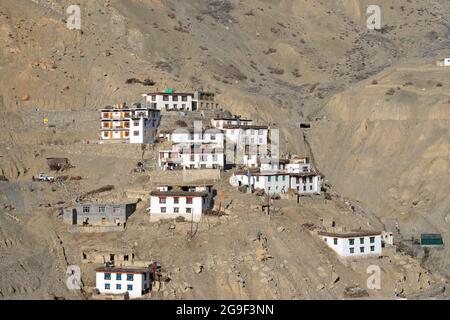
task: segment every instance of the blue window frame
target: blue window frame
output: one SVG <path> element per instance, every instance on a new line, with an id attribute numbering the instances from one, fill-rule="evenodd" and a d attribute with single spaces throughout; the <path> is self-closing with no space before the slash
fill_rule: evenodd
<path id="1" fill-rule="evenodd" d="M 110 284 L 109 283 L 105 283 L 104 288 L 105 286 L 105 290 L 109 290 L 110 288 Z"/>
<path id="2" fill-rule="evenodd" d="M 104 276 L 104 280 L 111 280 L 111 273 L 105 273 Z"/>
<path id="3" fill-rule="evenodd" d="M 127 285 L 127 291 L 132 291 L 133 289 L 133 285 Z"/>
<path id="4" fill-rule="evenodd" d="M 127 274 L 127 281 L 133 281 L 134 277 L 134 275 L 132 274 Z"/>
<path id="5" fill-rule="evenodd" d="M 116 280 L 121 280 L 122 278 L 120 273 L 117 273 L 116 276 Z"/>
<path id="6" fill-rule="evenodd" d="M 121 284 L 116 284 L 116 289 L 119 290 L 121 289 Z"/>

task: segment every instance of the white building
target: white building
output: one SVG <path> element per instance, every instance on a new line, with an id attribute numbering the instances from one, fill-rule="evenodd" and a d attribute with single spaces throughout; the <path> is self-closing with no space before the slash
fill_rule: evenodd
<path id="1" fill-rule="evenodd" d="M 334 250 L 340 257 L 355 257 L 368 256 L 372 255 L 377 256 L 381 255 L 382 251 L 382 247 L 381 232 L 357 230 L 345 233 L 318 232 L 318 233 L 330 248 Z"/>
<path id="2" fill-rule="evenodd" d="M 240 118 L 240 117 L 235 116 L 233 117 L 216 117 L 212 119 L 211 120 L 211 124 L 212 126 L 220 129 L 224 129 L 224 125 L 239 125 L 237 126 L 246 125 L 251 125 L 253 124 L 253 120 L 245 119 Z"/>
<path id="3" fill-rule="evenodd" d="M 223 129 L 225 133 L 227 162 L 252 167 L 258 167 L 260 159 L 266 156 L 269 152 L 269 127 L 264 125 L 232 125 L 224 124 Z M 234 159 L 229 159 L 232 155 Z"/>
<path id="4" fill-rule="evenodd" d="M 165 135 L 172 143 L 172 148 L 159 151 L 159 167 L 164 170 L 169 169 L 208 169 L 206 168 L 220 169 L 224 168 L 225 161 L 224 150 L 224 134 L 221 130 L 214 128 L 203 128 L 196 122 L 193 128 L 178 128 L 171 133 Z"/>
<path id="5" fill-rule="evenodd" d="M 100 143 L 107 142 L 118 142 L 141 143 L 155 143 L 157 136 L 157 129 L 160 123 L 160 111 L 154 109 L 141 107 L 140 105 L 135 105 L 130 108 L 123 104 L 118 104 L 113 107 L 107 107 L 100 110 L 101 116 L 99 135 Z"/>
<path id="6" fill-rule="evenodd" d="M 146 104 L 153 108 L 160 110 L 173 111 L 195 111 L 199 109 L 210 109 L 219 107 L 214 100 L 214 94 L 209 92 L 197 91 L 193 93 L 182 93 L 176 92 L 172 89 L 169 89 L 164 92 L 159 92 L 143 94 Z"/>
<path id="7" fill-rule="evenodd" d="M 297 190 L 297 194 L 320 194 L 322 181 L 321 180 L 321 176 L 314 172 L 304 172 L 300 173 L 290 173 L 290 188 Z"/>
<path id="8" fill-rule="evenodd" d="M 224 147 L 224 133 L 220 130 L 216 128 L 202 128 L 201 122 L 195 122 L 194 127 L 188 128 L 179 128 L 175 129 L 172 133 L 167 136 L 169 140 L 175 143 L 203 144 L 213 144 L 219 147 Z"/>
<path id="9" fill-rule="evenodd" d="M 264 190 L 266 194 L 270 194 L 285 193 L 289 190 L 296 190 L 297 194 L 320 194 L 321 190 L 322 180 L 320 175 L 312 169 L 311 164 L 306 161 L 298 163 L 290 163 L 290 159 L 280 159 L 277 161 L 270 160 L 260 163 L 260 168 L 256 169 L 237 171 L 230 180 L 231 185 L 250 185 L 252 190 L 259 189 Z M 250 174 L 250 183 L 248 177 Z"/>
<path id="10" fill-rule="evenodd" d="M 212 185 L 195 185 L 193 186 L 161 186 L 150 193 L 150 206 L 147 210 L 150 212 L 150 221 L 157 221 L 163 219 L 171 219 L 179 217 L 183 217 L 188 221 L 200 222 L 202 215 L 206 210 L 210 209 L 213 196 L 213 190 Z"/>
<path id="11" fill-rule="evenodd" d="M 124 268 L 106 267 L 96 268 L 96 288 L 103 294 L 123 294 L 128 292 L 130 298 L 139 298 L 151 289 L 151 274 L 149 268 Z"/>
<path id="12" fill-rule="evenodd" d="M 222 147 L 210 144 L 174 144 L 170 150 L 160 150 L 158 159 L 159 165 L 162 170 L 187 169 L 224 169 L 224 152 Z"/>
<path id="13" fill-rule="evenodd" d="M 253 190 L 263 190 L 266 194 L 270 195 L 289 192 L 290 184 L 289 174 L 285 173 L 275 172 L 256 172 L 254 171 L 249 174 L 249 172 L 241 171 L 236 172 L 232 179 L 235 179 L 238 185 L 250 185 Z"/>
<path id="14" fill-rule="evenodd" d="M 450 58 L 444 58 L 443 60 L 437 61 L 437 66 L 442 66 L 449 67 L 450 65 Z"/>

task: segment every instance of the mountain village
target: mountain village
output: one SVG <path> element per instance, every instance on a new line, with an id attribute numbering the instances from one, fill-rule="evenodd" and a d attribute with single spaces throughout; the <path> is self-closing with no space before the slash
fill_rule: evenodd
<path id="1" fill-rule="evenodd" d="M 270 216 L 271 210 L 275 210 L 273 203 L 282 198 L 299 202 L 305 196 L 321 196 L 326 189 L 323 177 L 307 155 L 280 154 L 278 131 L 273 125 L 256 123 L 251 119 L 246 119 L 223 110 L 215 101 L 213 93 L 197 91 L 193 93 L 178 93 L 171 88 L 163 92 L 143 94 L 144 101 L 130 106 L 123 102 L 100 109 L 99 144 L 141 144 L 156 149 L 157 160 L 152 169 L 161 172 L 162 178 L 170 173 L 180 175 L 177 183 L 159 182 L 151 192 L 137 191 L 139 199 L 147 199 L 147 215 L 151 222 L 167 220 L 191 223 L 190 237 L 195 236 L 192 225 L 214 216 L 219 217 L 227 211 L 223 202 L 223 194 L 217 194 L 214 180 L 207 176 L 220 176 L 221 172 L 229 172 L 228 185 L 249 197 L 260 196 L 265 204 L 260 207 L 261 212 Z M 98 253 L 98 247 L 83 251 L 83 259 L 95 264 L 96 282 L 93 299 L 105 299 L 142 298 L 161 288 L 161 266 L 155 262 L 133 259 L 134 254 Z M 334 221 L 329 221 L 313 231 L 316 237 L 322 240 L 340 259 L 357 259 L 381 256 L 385 248 L 394 246 L 393 232 L 386 230 L 355 230 L 336 225 Z M 136 203 L 111 203 L 87 202 L 77 198 L 75 207 L 61 209 L 60 217 L 72 233 L 93 233 L 120 232 L 126 228 L 127 221 L 136 209 Z M 183 120 L 187 114 L 201 115 L 201 121 L 195 120 L 189 125 Z M 165 117 L 175 114 L 178 120 L 173 124 L 165 124 Z M 146 173 L 145 164 L 139 163 L 137 170 Z M 184 179 L 191 175 L 201 176 L 201 180 Z M 433 246 L 442 244 L 438 241 L 429 244 Z"/>

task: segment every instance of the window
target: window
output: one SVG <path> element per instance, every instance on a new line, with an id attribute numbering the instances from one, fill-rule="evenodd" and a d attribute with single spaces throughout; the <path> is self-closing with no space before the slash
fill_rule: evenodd
<path id="1" fill-rule="evenodd" d="M 186 203 L 188 204 L 192 204 L 193 203 L 193 199 L 191 198 L 186 198 Z"/>
<path id="2" fill-rule="evenodd" d="M 179 197 L 175 197 L 173 198 L 174 200 L 174 204 L 178 204 L 179 202 Z"/>
<path id="3" fill-rule="evenodd" d="M 106 207 L 104 206 L 99 206 L 99 212 L 101 213 L 105 213 L 106 209 Z"/>
<path id="4" fill-rule="evenodd" d="M 192 213 L 192 208 L 186 208 L 186 213 Z"/>
<path id="5" fill-rule="evenodd" d="M 263 135 L 263 130 L 261 129 L 259 129 L 258 132 L 259 135 Z"/>
<path id="6" fill-rule="evenodd" d="M 105 273 L 104 276 L 104 280 L 111 280 L 111 273 Z"/>
<path id="7" fill-rule="evenodd" d="M 161 204 L 165 204 L 166 202 L 166 197 L 160 197 L 159 200 L 160 205 Z"/>
<path id="8" fill-rule="evenodd" d="M 134 275 L 132 274 L 127 274 L 127 281 L 133 281 L 134 279 Z"/>
<path id="9" fill-rule="evenodd" d="M 83 213 L 89 213 L 90 211 L 90 207 L 88 206 L 83 206 Z"/>
<path id="10" fill-rule="evenodd" d="M 282 176 L 282 180 L 285 181 L 286 180 L 286 176 Z"/>
<path id="11" fill-rule="evenodd" d="M 364 244 L 364 238 L 360 238 L 360 244 Z"/>
<path id="12" fill-rule="evenodd" d="M 210 137 L 211 140 L 216 140 L 216 136 L 213 134 L 211 134 Z"/>
<path id="13" fill-rule="evenodd" d="M 139 136 L 139 132 L 141 131 L 133 131 L 133 135 L 135 136 Z"/>
<path id="14" fill-rule="evenodd" d="M 354 254 L 354 248 L 350 248 L 350 254 Z"/>
<path id="15" fill-rule="evenodd" d="M 275 181 L 278 182 L 278 176 L 275 176 Z"/>
<path id="16" fill-rule="evenodd" d="M 156 101 L 156 95 L 152 95 L 151 98 L 152 101 Z"/>
<path id="17" fill-rule="evenodd" d="M 370 237 L 370 243 L 375 243 L 375 237 Z"/>
<path id="18" fill-rule="evenodd" d="M 105 284 L 104 288 L 105 286 L 105 290 L 110 290 L 110 284 L 106 283 Z"/>
<path id="19" fill-rule="evenodd" d="M 217 155 L 214 154 L 212 157 L 213 161 L 217 161 Z"/>
<path id="20" fill-rule="evenodd" d="M 166 207 L 161 207 L 161 213 L 166 213 Z"/>
<path id="21" fill-rule="evenodd" d="M 172 101 L 178 101 L 178 96 L 173 96 L 172 99 Z"/>
<path id="22" fill-rule="evenodd" d="M 164 95 L 163 97 L 163 101 L 169 101 L 169 96 L 168 95 Z"/>
<path id="23" fill-rule="evenodd" d="M 187 96 L 182 96 L 181 99 L 182 97 L 182 101 L 187 101 Z"/>
<path id="24" fill-rule="evenodd" d="M 271 178 L 272 177 L 268 176 L 268 182 L 271 182 Z"/>
<path id="25" fill-rule="evenodd" d="M 256 176 L 256 182 L 259 182 L 259 176 Z"/>
<path id="26" fill-rule="evenodd" d="M 370 250 L 371 252 L 375 251 L 375 246 L 370 246 Z"/>
<path id="27" fill-rule="evenodd" d="M 349 239 L 348 242 L 349 240 L 349 245 L 354 245 L 354 243 L 355 239 Z"/>
<path id="28" fill-rule="evenodd" d="M 179 213 L 179 208 L 177 207 L 174 208 L 174 213 Z"/>
<path id="29" fill-rule="evenodd" d="M 364 249 L 366 249 L 364 247 L 360 247 L 360 253 L 364 253 Z"/>
<path id="30" fill-rule="evenodd" d="M 132 291 L 133 289 L 133 285 L 127 285 L 127 291 Z"/>
<path id="31" fill-rule="evenodd" d="M 338 244 L 338 240 L 339 239 L 335 238 L 333 240 L 334 245 L 337 245 Z"/>
<path id="32" fill-rule="evenodd" d="M 121 290 L 121 284 L 116 284 L 116 288 L 117 290 Z"/>
<path id="33" fill-rule="evenodd" d="M 139 121 L 133 121 L 133 126 L 139 126 Z"/>
<path id="34" fill-rule="evenodd" d="M 120 273 L 117 273 L 116 276 L 116 280 L 121 280 L 122 278 Z"/>

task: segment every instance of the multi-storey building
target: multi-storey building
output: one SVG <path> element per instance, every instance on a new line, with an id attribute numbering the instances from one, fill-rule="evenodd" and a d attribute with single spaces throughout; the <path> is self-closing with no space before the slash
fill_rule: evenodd
<path id="1" fill-rule="evenodd" d="M 179 128 L 173 132 L 167 134 L 167 138 L 172 142 L 172 149 L 161 150 L 159 153 L 159 162 L 160 168 L 164 170 L 169 169 L 198 169 L 215 168 L 222 169 L 225 163 L 224 156 L 224 133 L 218 129 L 214 128 L 202 128 L 195 126 L 192 128 Z"/>
<path id="2" fill-rule="evenodd" d="M 232 125 L 224 124 L 223 129 L 225 133 L 227 162 L 239 165 L 244 165 L 248 167 L 257 167 L 260 159 L 267 156 L 270 151 L 268 150 L 269 144 L 269 126 L 263 125 L 248 125 L 244 124 Z"/>
<path id="3" fill-rule="evenodd" d="M 296 190 L 298 194 L 320 194 L 322 181 L 320 175 L 311 168 L 311 164 L 307 162 L 307 157 L 304 161 L 291 163 L 291 159 L 280 159 L 277 161 L 271 160 L 260 163 L 260 167 L 256 169 L 246 170 L 241 170 L 236 172 L 229 181 L 234 185 L 244 185 L 251 186 L 252 190 L 259 189 L 268 194 L 284 193 L 291 189 Z"/>
<path id="4" fill-rule="evenodd" d="M 155 109 L 145 108 L 139 105 L 134 105 L 130 108 L 123 104 L 119 104 L 114 107 L 107 107 L 101 110 L 101 118 L 99 134 L 100 142 L 118 142 L 141 143 L 154 143 L 157 137 L 156 133 L 160 122 L 160 111 Z"/>

